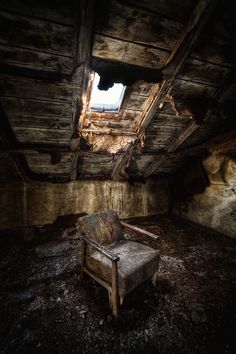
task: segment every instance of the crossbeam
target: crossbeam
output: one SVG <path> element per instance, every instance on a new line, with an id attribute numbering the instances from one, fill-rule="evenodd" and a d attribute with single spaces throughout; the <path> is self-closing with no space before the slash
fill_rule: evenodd
<path id="1" fill-rule="evenodd" d="M 199 0 L 194 10 L 191 15 L 189 20 L 181 34 L 164 67 L 162 70 L 164 75 L 164 80 L 160 85 L 156 84 L 153 87 L 145 108 L 143 110 L 139 125 L 137 129 L 138 133 L 137 139 L 117 161 L 113 169 L 112 174 L 112 179 L 119 179 L 124 172 L 125 168 L 129 163 L 132 156 L 136 151 L 136 149 L 140 144 L 141 139 L 147 127 L 150 123 L 156 111 L 169 92 L 175 79 L 180 71 L 186 59 L 190 53 L 194 44 L 195 44 L 201 33 L 205 24 L 215 7 L 218 0 Z"/>

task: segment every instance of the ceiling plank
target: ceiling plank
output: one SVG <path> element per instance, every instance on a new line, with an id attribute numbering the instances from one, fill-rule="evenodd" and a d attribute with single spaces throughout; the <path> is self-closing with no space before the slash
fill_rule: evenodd
<path id="1" fill-rule="evenodd" d="M 190 53 L 194 44 L 195 44 L 200 35 L 205 24 L 215 7 L 217 0 L 199 0 L 191 15 L 189 20 L 170 55 L 163 70 L 165 79 L 163 81 L 160 85 L 157 84 L 153 85 L 153 88 L 142 114 L 137 131 L 138 137 L 134 143 L 128 147 L 127 151 L 118 159 L 113 169 L 112 174 L 112 179 L 119 179 L 124 172 L 125 168 L 129 163 L 130 159 L 135 152 L 137 147 L 139 146 L 145 130 L 151 121 L 157 109 L 171 88 L 173 83 L 186 59 Z"/>
<path id="2" fill-rule="evenodd" d="M 167 148 L 167 153 L 164 154 L 160 159 L 153 162 L 146 168 L 143 174 L 143 176 L 147 178 L 148 177 L 160 168 L 163 164 L 169 157 L 169 153 L 173 152 L 198 128 L 198 125 L 193 121 L 188 124 L 187 125 L 176 138 L 171 141 Z"/>
<path id="3" fill-rule="evenodd" d="M 169 153 L 174 153 L 178 147 L 182 145 L 184 141 L 186 141 L 188 137 L 190 137 L 200 126 L 194 121 L 190 121 L 187 125 L 176 138 L 171 141 L 166 150 L 167 151 L 159 161 L 155 161 L 150 164 L 145 170 L 143 174 L 146 178 L 157 171 L 165 162 L 169 157 Z M 223 102 L 225 98 L 227 98 L 230 91 L 234 83 L 234 82 L 231 76 L 226 81 L 218 90 L 215 95 L 215 101 L 219 104 Z M 205 120 L 206 121 L 208 120 L 210 116 L 210 112 L 208 111 L 206 115 Z M 207 148 L 207 142 L 205 145 L 201 143 L 201 148 L 206 146 Z"/>
<path id="4" fill-rule="evenodd" d="M 95 34 L 95 38 L 94 42 L 93 53 L 92 53 L 94 57 L 103 59 L 105 58 L 108 60 L 119 61 L 130 64 L 142 66 L 148 68 L 156 69 L 160 69 L 164 65 L 169 54 L 169 51 L 157 48 L 150 47 L 135 43 L 119 39 L 114 38 L 99 34 Z"/>
<path id="5" fill-rule="evenodd" d="M 165 162 L 170 156 L 171 153 L 175 153 L 176 149 L 183 144 L 184 141 L 200 127 L 195 121 L 191 121 L 181 132 L 168 146 L 166 150 L 167 152 L 163 155 L 161 159 L 150 164 L 145 170 L 143 174 L 146 178 L 152 174 L 157 172 L 158 170 Z M 234 130 L 223 134 L 218 137 L 211 139 L 209 142 L 198 145 L 190 149 L 184 150 L 184 154 L 188 155 L 190 153 L 198 150 L 207 149 L 210 153 L 214 153 L 215 151 L 226 150 L 235 146 L 235 138 L 234 140 L 235 128 Z M 222 103 L 228 96 L 234 84 L 232 77 L 228 77 L 230 78 L 219 88 L 214 97 L 218 104 Z M 205 120 L 207 121 L 211 115 L 207 112 Z M 225 139 L 225 143 L 218 142 Z M 181 149 L 180 151 L 177 155 L 181 154 Z"/>
<path id="6" fill-rule="evenodd" d="M 138 44 L 148 45 L 169 51 L 172 50 L 177 39 L 183 28 L 183 25 L 179 22 L 153 12 L 148 12 L 142 9 L 136 8 L 132 5 L 129 5 L 122 2 L 111 0 L 108 15 L 106 11 L 102 11 L 97 22 L 95 30 L 97 34 L 105 35 L 114 39 L 122 40 Z"/>

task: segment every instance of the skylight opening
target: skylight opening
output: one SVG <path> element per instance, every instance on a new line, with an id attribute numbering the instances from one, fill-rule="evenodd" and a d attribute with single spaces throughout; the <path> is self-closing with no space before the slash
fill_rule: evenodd
<path id="1" fill-rule="evenodd" d="M 125 90 L 125 86 L 119 83 L 114 83 L 113 87 L 112 87 L 107 90 L 99 90 L 98 87 L 100 76 L 96 73 L 95 72 L 93 83 L 91 95 L 90 100 L 90 107 L 89 105 L 90 110 L 100 112 L 119 112 L 120 107 L 122 102 Z"/>

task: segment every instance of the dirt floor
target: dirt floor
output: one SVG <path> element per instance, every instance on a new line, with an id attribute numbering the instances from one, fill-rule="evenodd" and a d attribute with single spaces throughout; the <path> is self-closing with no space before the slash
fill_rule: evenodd
<path id="1" fill-rule="evenodd" d="M 183 221 L 164 216 L 140 222 L 135 224 L 161 236 L 158 242 L 161 253 L 160 272 L 156 287 L 151 282 L 147 282 L 125 298 L 121 313 L 122 317 L 118 321 L 112 317 L 109 309 L 107 292 L 87 277 L 84 283 L 80 283 L 79 270 L 80 241 L 71 239 L 62 239 L 64 224 L 59 222 L 52 226 L 38 229 L 34 241 L 23 242 L 20 237 L 10 234 L 0 237 L 0 266 L 1 270 L 0 311 L 1 316 L 0 341 L 0 353 L 112 353 L 208 353 L 236 353 L 236 241 Z"/>

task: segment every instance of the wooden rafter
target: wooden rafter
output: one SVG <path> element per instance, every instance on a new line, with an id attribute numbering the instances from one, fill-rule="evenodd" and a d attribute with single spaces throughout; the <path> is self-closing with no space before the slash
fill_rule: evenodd
<path id="1" fill-rule="evenodd" d="M 143 176 L 147 178 L 148 177 L 164 164 L 164 163 L 169 157 L 169 153 L 171 153 L 175 151 L 194 131 L 198 129 L 198 125 L 194 122 L 190 122 L 181 132 L 178 136 L 177 138 L 173 139 L 167 148 L 167 152 L 163 155 L 162 155 L 160 159 L 153 162 L 146 168 L 143 174 Z"/>
<path id="2" fill-rule="evenodd" d="M 226 132 L 217 135 L 208 141 L 198 145 L 191 148 L 181 150 L 175 153 L 175 156 L 188 155 L 193 154 L 197 154 L 203 150 L 207 150 L 209 153 L 214 154 L 225 152 L 235 149 L 236 149 L 236 128 L 232 129 L 231 129 Z"/>
<path id="3" fill-rule="evenodd" d="M 199 127 L 199 126 L 195 121 L 191 121 L 187 126 L 183 128 L 178 137 L 173 139 L 167 147 L 166 152 L 159 160 L 155 161 L 148 166 L 145 170 L 143 174 L 143 176 L 147 178 L 148 177 L 159 169 L 165 162 L 169 157 L 169 153 L 174 153 L 178 147 L 182 145 L 184 141 L 186 141 Z M 223 102 L 228 96 L 230 94 L 231 88 L 234 83 L 232 83 L 232 78 L 229 78 L 216 92 L 215 96 L 213 97 L 217 105 Z M 206 122 L 210 117 L 210 113 L 208 111 L 205 118 Z M 206 148 L 207 146 L 208 145 L 203 146 Z"/>
<path id="4" fill-rule="evenodd" d="M 95 0 L 80 0 L 77 36 L 77 47 L 75 55 L 75 72 L 73 77 L 73 81 L 75 88 L 73 95 L 73 108 L 72 131 L 71 148 L 73 152 L 71 164 L 71 179 L 76 180 L 78 175 L 77 168 L 79 152 L 80 132 L 82 128 L 82 122 L 79 121 L 81 115 L 86 105 L 86 95 L 90 73 L 90 63 L 93 41 L 93 33 L 95 13 Z"/>
<path id="5" fill-rule="evenodd" d="M 160 85 L 154 84 L 146 106 L 143 111 L 137 130 L 138 136 L 136 140 L 117 161 L 113 169 L 112 174 L 112 179 L 119 179 L 126 166 L 129 164 L 130 159 L 135 152 L 140 143 L 140 142 L 145 130 L 151 121 L 158 107 L 170 90 L 176 77 L 189 54 L 200 35 L 205 24 L 212 12 L 218 0 L 199 0 L 189 20 L 170 55 L 163 70 L 164 76 L 165 78 Z"/>

